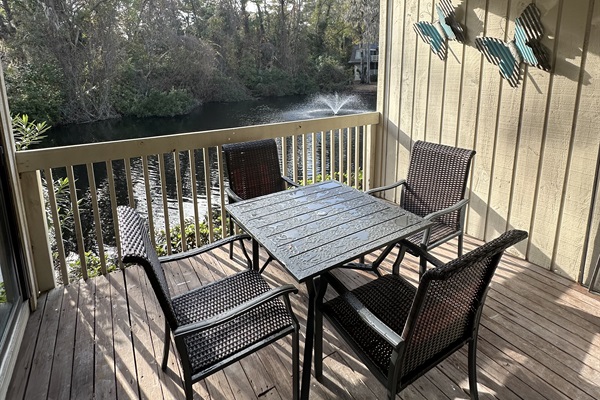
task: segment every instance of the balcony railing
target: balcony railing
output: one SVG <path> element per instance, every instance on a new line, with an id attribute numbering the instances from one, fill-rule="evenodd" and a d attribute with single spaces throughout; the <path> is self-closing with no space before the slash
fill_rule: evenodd
<path id="1" fill-rule="evenodd" d="M 118 222 L 115 218 L 117 205 L 128 204 L 146 213 L 153 242 L 157 242 L 156 234 L 161 235 L 163 250 L 167 255 L 175 251 L 172 244 L 180 236 L 180 250 L 187 250 L 185 230 L 192 229 L 197 244 L 203 235 L 210 242 L 218 235 L 228 236 L 225 211 L 224 174 L 220 145 L 275 137 L 281 149 L 283 171 L 299 183 L 306 183 L 328 177 L 340 180 L 347 184 L 365 188 L 370 186 L 371 138 L 380 113 L 371 113 L 165 136 L 17 152 L 17 167 L 20 175 L 39 289 L 43 291 L 55 286 L 57 280 L 65 284 L 76 278 L 106 273 L 120 263 L 120 241 L 118 235 Z"/>

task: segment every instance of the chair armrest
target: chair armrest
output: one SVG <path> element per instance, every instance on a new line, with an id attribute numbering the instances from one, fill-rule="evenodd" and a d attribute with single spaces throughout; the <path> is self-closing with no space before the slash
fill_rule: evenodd
<path id="1" fill-rule="evenodd" d="M 395 332 L 371 312 L 361 303 L 359 299 L 350 292 L 343 295 L 350 306 L 358 313 L 359 317 L 383 338 L 387 342 L 391 345 L 396 348 L 403 340 L 400 335 Z"/>
<path id="2" fill-rule="evenodd" d="M 159 257 L 160 264 L 164 263 L 178 260 L 198 255 L 215 249 L 226 244 L 228 244 L 238 240 L 251 239 L 249 235 L 245 234 L 236 235 L 227 237 L 201 247 L 184 252 L 174 254 L 166 256 Z"/>
<path id="3" fill-rule="evenodd" d="M 405 185 L 407 180 L 403 179 L 389 185 L 371 189 L 364 192 L 371 195 L 378 192 L 393 189 L 399 186 L 404 185 Z"/>
<path id="4" fill-rule="evenodd" d="M 463 199 L 458 202 L 444 209 L 433 212 L 422 217 L 427 220 L 433 221 L 441 216 L 454 212 L 463 208 L 468 204 L 469 200 L 467 199 Z M 421 244 L 427 246 L 429 242 L 431 228 L 428 228 L 423 231 L 423 235 L 422 239 Z"/>
<path id="5" fill-rule="evenodd" d="M 230 187 L 225 187 L 225 192 L 229 198 L 230 200 L 230 202 L 239 202 L 243 200 L 243 199 L 236 194 Z"/>
<path id="6" fill-rule="evenodd" d="M 465 207 L 468 203 L 470 199 L 463 199 L 453 205 L 441 210 L 436 211 L 426 215 L 422 218 L 429 220 L 434 220 L 434 219 L 446 214 L 453 212 Z"/>
<path id="7" fill-rule="evenodd" d="M 173 332 L 174 337 L 185 336 L 206 330 L 229 321 L 267 302 L 272 300 L 277 297 L 284 296 L 288 297 L 290 293 L 298 294 L 298 289 L 293 285 L 289 284 L 276 288 L 272 289 L 244 303 L 208 319 L 194 323 L 185 325 L 180 327 Z M 288 311 L 293 312 L 288 307 Z"/>
<path id="8" fill-rule="evenodd" d="M 300 187 L 301 185 L 293 181 L 293 180 L 286 176 L 284 176 L 280 177 L 290 186 L 295 187 Z"/>

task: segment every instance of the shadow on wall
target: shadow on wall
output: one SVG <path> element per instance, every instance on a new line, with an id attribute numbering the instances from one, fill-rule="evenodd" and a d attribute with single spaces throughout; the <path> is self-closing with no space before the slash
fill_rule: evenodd
<path id="1" fill-rule="evenodd" d="M 502 216 L 497 213 L 488 203 L 488 201 L 480 198 L 474 193 L 470 189 L 472 185 L 468 184 L 466 196 L 471 199 L 468 209 L 467 220 L 469 213 L 475 212 L 485 216 L 483 220 L 503 221 L 505 229 L 497 229 L 501 232 L 511 229 L 522 229 L 529 232 L 531 226 L 515 226 L 511 224 Z M 595 238 L 594 243 L 589 243 L 587 247 L 592 246 L 591 259 L 588 259 L 588 251 L 584 251 L 579 270 L 579 274 L 584 280 L 582 284 L 589 287 L 592 276 L 593 269 L 600 256 L 600 226 L 592 227 L 587 236 L 588 242 L 592 237 Z M 537 256 L 542 258 L 543 262 L 542 265 L 552 265 L 552 258 L 545 254 L 543 250 L 536 248 L 532 241 L 533 239 L 531 233 L 527 240 L 516 245 L 510 253 L 523 258 L 532 252 L 536 252 Z M 403 147 L 409 155 L 414 142 L 408 135 L 401 132 L 401 137 L 397 138 L 399 146 Z M 477 164 L 477 159 L 478 155 L 476 154 L 472 163 L 469 178 L 470 182 L 473 175 L 473 169 Z M 555 266 L 551 271 L 560 273 L 562 270 L 560 266 Z M 595 287 L 600 288 L 600 276 L 595 281 Z M 391 130 L 400 130 L 395 126 L 390 126 Z M 390 182 L 381 182 L 382 185 L 392 183 Z M 408 165 L 409 159 L 400 162 L 404 162 Z M 398 192 L 397 192 L 394 199 L 397 200 Z M 405 178 L 399 175 L 398 179 Z"/>

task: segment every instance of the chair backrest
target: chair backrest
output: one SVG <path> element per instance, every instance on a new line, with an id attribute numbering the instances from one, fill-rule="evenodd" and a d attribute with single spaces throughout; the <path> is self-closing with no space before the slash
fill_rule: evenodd
<path id="1" fill-rule="evenodd" d="M 432 143 L 418 141 L 414 144 L 411 154 L 405 189 L 402 196 L 402 207 L 411 212 L 420 216 L 424 216 L 428 214 L 448 207 L 458 202 L 464 198 L 471 161 L 476 151 Z M 447 214 L 441 217 L 440 221 L 457 230 L 460 228 L 460 211 Z"/>
<path id="2" fill-rule="evenodd" d="M 438 268 L 429 269 L 421 279 L 406 323 L 402 335 L 405 345 L 400 375 L 404 377 L 416 375 L 425 368 L 438 362 L 451 352 L 476 335 L 481 314 L 488 288 L 504 250 L 527 237 L 527 232 L 512 230 L 468 253 Z"/>
<path id="3" fill-rule="evenodd" d="M 133 263 L 141 265 L 145 271 L 165 316 L 172 330 L 176 329 L 178 325 L 173 308 L 166 278 L 157 254 L 155 249 L 151 242 L 147 225 L 145 220 L 132 208 L 125 206 L 117 206 L 119 233 L 121 245 L 122 257 L 124 263 Z"/>
<path id="4" fill-rule="evenodd" d="M 284 190 L 285 188 L 285 183 L 282 177 L 276 142 L 272 139 L 223 145 L 223 149 L 228 173 L 229 186 L 237 195 L 243 199 L 248 199 Z"/>

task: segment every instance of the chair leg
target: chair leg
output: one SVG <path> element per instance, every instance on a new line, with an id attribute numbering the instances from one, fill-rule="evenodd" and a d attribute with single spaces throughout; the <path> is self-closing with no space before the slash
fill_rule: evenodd
<path id="1" fill-rule="evenodd" d="M 462 256 L 463 252 L 463 234 L 460 234 L 458 237 L 458 257 Z"/>
<path id="2" fill-rule="evenodd" d="M 163 371 L 165 371 L 167 367 L 169 351 L 170 343 L 170 329 L 168 323 L 165 318 L 165 335 L 164 339 L 163 356 L 162 364 L 161 366 Z"/>
<path id="3" fill-rule="evenodd" d="M 322 383 L 323 369 L 323 328 L 323 314 L 321 308 L 328 284 L 327 279 L 321 279 L 315 301 L 316 302 L 314 319 L 315 318 L 314 347 L 314 360 L 315 376 L 318 381 Z"/>
<path id="4" fill-rule="evenodd" d="M 393 265 L 392 270 L 392 271 L 394 275 L 398 275 L 401 263 L 405 255 L 406 251 L 406 247 L 400 244 L 399 247 L 399 252 L 397 257 Z"/>
<path id="5" fill-rule="evenodd" d="M 232 235 L 234 230 L 233 221 L 231 217 L 229 217 L 229 234 Z M 233 247 L 234 243 L 232 241 L 229 245 L 229 255 L 230 259 L 233 259 Z"/>
<path id="6" fill-rule="evenodd" d="M 426 271 L 427 269 L 427 261 L 425 257 L 421 256 L 419 258 L 419 281 L 420 279 Z"/>
<path id="7" fill-rule="evenodd" d="M 470 390 L 470 396 L 472 400 L 478 400 L 477 377 L 476 358 L 477 352 L 477 337 L 476 335 L 470 343 L 469 341 L 468 358 L 469 386 Z"/>
<path id="8" fill-rule="evenodd" d="M 192 379 L 185 379 L 184 386 L 186 400 L 193 400 L 193 386 L 191 380 Z"/>

